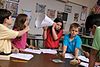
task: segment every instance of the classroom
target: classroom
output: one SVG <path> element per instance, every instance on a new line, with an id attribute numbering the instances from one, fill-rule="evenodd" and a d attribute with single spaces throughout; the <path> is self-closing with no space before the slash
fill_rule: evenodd
<path id="1" fill-rule="evenodd" d="M 99 26 L 100 26 L 99 22 L 100 22 L 99 18 L 100 16 L 100 0 L 0 0 L 0 48 L 0 67 L 20 67 L 18 66 L 27 67 L 75 67 L 92 67 L 96 66 L 99 67 L 100 65 L 100 51 L 100 44 L 99 46 L 100 41 Z"/>

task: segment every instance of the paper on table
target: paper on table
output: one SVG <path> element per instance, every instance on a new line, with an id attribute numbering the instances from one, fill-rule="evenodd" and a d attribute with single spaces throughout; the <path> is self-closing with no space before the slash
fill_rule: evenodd
<path id="1" fill-rule="evenodd" d="M 56 50 L 48 49 L 39 49 L 42 51 L 40 52 L 52 54 L 57 54 L 57 51 Z"/>
<path id="2" fill-rule="evenodd" d="M 86 67 L 88 67 L 88 63 L 82 62 L 81 61 L 80 65 Z"/>
<path id="3" fill-rule="evenodd" d="M 71 54 L 69 53 L 68 53 L 66 53 L 65 56 L 65 58 L 70 58 L 71 59 L 75 57 Z"/>
<path id="4" fill-rule="evenodd" d="M 46 26 L 52 26 L 54 22 L 53 23 L 53 19 L 52 21 L 48 16 L 44 14 L 40 14 L 40 16 L 39 14 L 35 22 L 35 26 L 38 28 L 40 28 Z"/>
<path id="5" fill-rule="evenodd" d="M 39 54 L 41 54 L 41 51 L 40 50 L 36 50 L 27 48 L 23 51 L 27 52 Z"/>
<path id="6" fill-rule="evenodd" d="M 28 54 L 18 53 L 12 53 L 10 56 L 14 58 L 17 58 L 26 60 L 30 60 L 33 56 L 32 54 Z"/>
<path id="7" fill-rule="evenodd" d="M 89 62 L 89 59 L 84 56 L 80 55 L 79 57 L 78 55 L 78 58 L 86 62 Z"/>

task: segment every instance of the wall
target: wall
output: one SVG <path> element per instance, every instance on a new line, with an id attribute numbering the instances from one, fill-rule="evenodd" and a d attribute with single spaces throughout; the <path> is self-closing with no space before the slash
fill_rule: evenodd
<path id="1" fill-rule="evenodd" d="M 25 10 L 31 10 L 32 11 L 32 19 L 30 23 L 30 27 L 31 28 L 30 30 L 29 33 L 36 34 L 38 33 L 38 34 L 42 34 L 42 31 L 41 31 L 42 29 L 37 29 L 37 28 L 35 28 L 35 25 L 34 22 L 38 14 L 37 13 L 35 13 L 35 6 L 36 6 L 36 3 L 45 4 L 46 5 L 46 9 L 50 8 L 49 9 L 54 9 L 54 10 L 63 11 L 64 9 L 63 7 L 64 7 L 64 3 L 62 3 L 54 0 L 20 0 L 20 3 L 19 3 L 18 13 L 21 13 L 22 11 L 20 10 L 25 9 Z M 47 10 L 45 12 L 47 11 Z M 59 5 L 60 5 L 60 6 Z M 59 7 L 58 6 L 59 6 Z M 37 31 L 38 30 L 38 31 Z"/>
<path id="2" fill-rule="evenodd" d="M 18 13 L 21 13 L 22 11 L 22 9 L 32 11 L 31 14 L 32 14 L 32 18 L 30 24 L 30 29 L 29 33 L 34 34 L 38 34 L 36 33 L 41 34 L 42 34 L 42 29 L 39 29 L 35 28 L 35 23 L 34 22 L 38 14 L 36 12 L 35 14 L 35 9 L 36 3 L 45 4 L 46 5 L 46 9 L 49 9 L 47 8 L 51 9 L 55 9 L 54 10 L 63 12 L 64 10 L 65 3 L 59 2 L 55 0 L 20 0 L 19 4 L 18 8 L 19 6 L 18 11 Z M 81 10 L 81 6 L 70 3 L 66 3 L 69 5 L 73 6 L 72 9 L 72 13 L 68 13 L 68 18 L 67 22 L 64 23 L 66 23 L 65 26 L 65 30 L 68 31 L 69 27 L 69 26 L 73 21 L 73 17 L 74 13 L 79 13 L 80 15 Z M 96 1 L 97 0 L 70 0 L 68 1 L 74 2 L 78 4 L 85 5 L 83 6 L 88 6 L 90 9 L 92 5 L 93 6 Z M 83 22 L 79 20 L 79 23 L 81 23 Z M 46 12 L 48 10 L 44 11 Z"/>

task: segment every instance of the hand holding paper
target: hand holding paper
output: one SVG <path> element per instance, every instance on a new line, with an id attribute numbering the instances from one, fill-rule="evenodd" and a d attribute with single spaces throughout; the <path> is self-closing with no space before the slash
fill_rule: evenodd
<path id="1" fill-rule="evenodd" d="M 40 16 L 39 14 L 35 22 L 36 27 L 39 28 L 47 26 L 52 26 L 54 22 L 53 23 L 53 19 L 52 21 L 48 16 L 44 14 L 40 14 Z"/>

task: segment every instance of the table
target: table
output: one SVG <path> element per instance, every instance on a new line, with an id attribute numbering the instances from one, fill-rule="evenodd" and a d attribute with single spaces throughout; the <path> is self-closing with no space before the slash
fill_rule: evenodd
<path id="1" fill-rule="evenodd" d="M 30 60 L 26 62 L 17 62 L 11 61 L 16 59 L 12 58 L 9 62 L 9 59 L 8 61 L 4 61 L 0 60 L 0 67 L 82 67 L 80 66 L 76 65 L 78 66 L 70 65 L 69 63 L 70 59 L 64 59 L 64 63 L 56 63 L 52 62 L 52 59 L 57 58 L 59 57 L 57 55 L 49 54 L 41 54 L 37 55 L 39 54 L 34 54 L 34 57 Z"/>

